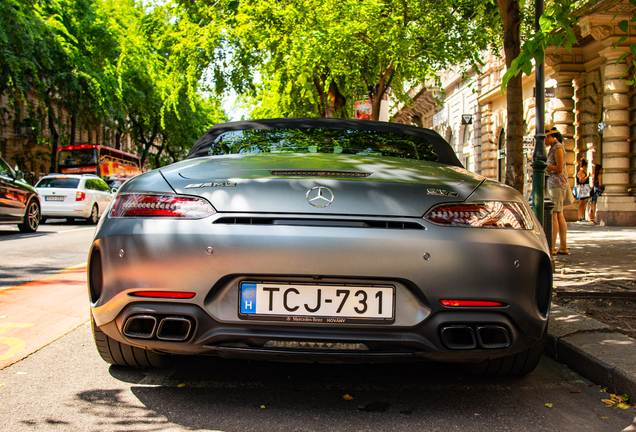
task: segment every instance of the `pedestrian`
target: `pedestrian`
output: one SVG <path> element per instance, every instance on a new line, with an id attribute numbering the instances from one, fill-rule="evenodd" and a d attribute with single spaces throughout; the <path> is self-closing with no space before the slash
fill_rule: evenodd
<path id="1" fill-rule="evenodd" d="M 577 197 L 579 201 L 578 210 L 578 222 L 586 222 L 585 215 L 586 206 L 589 198 L 590 198 L 590 187 L 589 174 L 587 173 L 588 163 L 585 158 L 581 158 L 577 172 L 576 176 L 577 192 L 578 192 Z"/>
<path id="2" fill-rule="evenodd" d="M 570 187 L 567 179 L 565 166 L 565 149 L 562 143 L 562 139 L 561 135 L 555 127 L 546 130 L 546 135 L 545 144 L 550 147 L 548 154 L 546 171 L 549 175 L 548 184 L 548 188 L 550 196 L 554 204 L 553 216 L 552 239 L 552 254 L 569 254 L 569 250 L 567 247 L 567 224 L 563 213 L 564 201 L 569 198 L 567 194 L 571 194 Z M 556 245 L 557 232 L 559 237 L 560 246 L 557 250 Z"/>
<path id="3" fill-rule="evenodd" d="M 601 196 L 605 189 L 602 178 L 603 170 L 601 164 L 594 164 L 593 177 L 593 183 L 592 194 L 590 200 L 590 206 L 589 217 L 590 221 L 595 223 L 596 207 L 597 201 L 599 196 Z"/>

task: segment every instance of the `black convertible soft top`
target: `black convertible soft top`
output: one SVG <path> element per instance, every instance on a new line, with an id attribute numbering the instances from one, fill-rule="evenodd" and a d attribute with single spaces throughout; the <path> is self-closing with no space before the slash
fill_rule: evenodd
<path id="1" fill-rule="evenodd" d="M 273 119 L 251 120 L 225 123 L 213 126 L 197 140 L 185 159 L 208 156 L 211 146 L 218 136 L 226 132 L 240 130 L 275 129 L 279 128 L 294 129 L 331 129 L 372 131 L 408 135 L 423 137 L 433 146 L 438 157 L 438 162 L 461 167 L 462 165 L 449 144 L 436 132 L 430 129 L 423 128 L 395 123 L 363 120 L 327 118 L 281 118 Z"/>

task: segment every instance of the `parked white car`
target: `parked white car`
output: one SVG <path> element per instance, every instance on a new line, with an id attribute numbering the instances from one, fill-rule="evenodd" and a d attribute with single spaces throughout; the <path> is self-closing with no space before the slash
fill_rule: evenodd
<path id="1" fill-rule="evenodd" d="M 35 186 L 41 198 L 42 223 L 48 218 L 65 218 L 71 222 L 78 218 L 86 218 L 88 223 L 96 224 L 102 214 L 107 208 L 114 195 L 108 185 L 100 178 L 91 174 L 67 174 L 63 175 L 57 174 L 51 174 L 42 178 Z"/>

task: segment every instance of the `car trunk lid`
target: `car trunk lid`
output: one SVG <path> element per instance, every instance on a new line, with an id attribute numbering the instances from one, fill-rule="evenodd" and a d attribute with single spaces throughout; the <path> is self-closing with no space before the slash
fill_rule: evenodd
<path id="1" fill-rule="evenodd" d="M 219 156 L 189 160 L 161 169 L 163 176 L 177 193 L 204 197 L 209 200 L 218 212 L 245 213 L 278 213 L 420 217 L 432 206 L 442 202 L 456 202 L 465 200 L 484 179 L 461 168 L 431 162 L 363 156 L 342 156 L 319 154 L 251 154 Z"/>

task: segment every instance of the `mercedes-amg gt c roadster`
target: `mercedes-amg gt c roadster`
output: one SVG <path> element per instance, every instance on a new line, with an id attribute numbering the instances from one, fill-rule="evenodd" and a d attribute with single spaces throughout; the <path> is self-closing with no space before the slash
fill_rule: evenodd
<path id="1" fill-rule="evenodd" d="M 90 250 L 88 274 L 94 337 L 99 353 L 107 363 L 140 367 L 163 367 L 176 355 L 216 355 L 221 357 L 306 362 L 391 362 L 411 359 L 462 363 L 469 372 L 487 375 L 522 375 L 531 372 L 539 361 L 546 334 L 552 284 L 550 253 L 542 228 L 521 194 L 509 187 L 464 170 L 449 144 L 434 131 L 400 124 L 338 119 L 271 119 L 221 124 L 211 128 L 194 145 L 185 160 L 135 177 L 124 184 L 100 221 Z"/>

